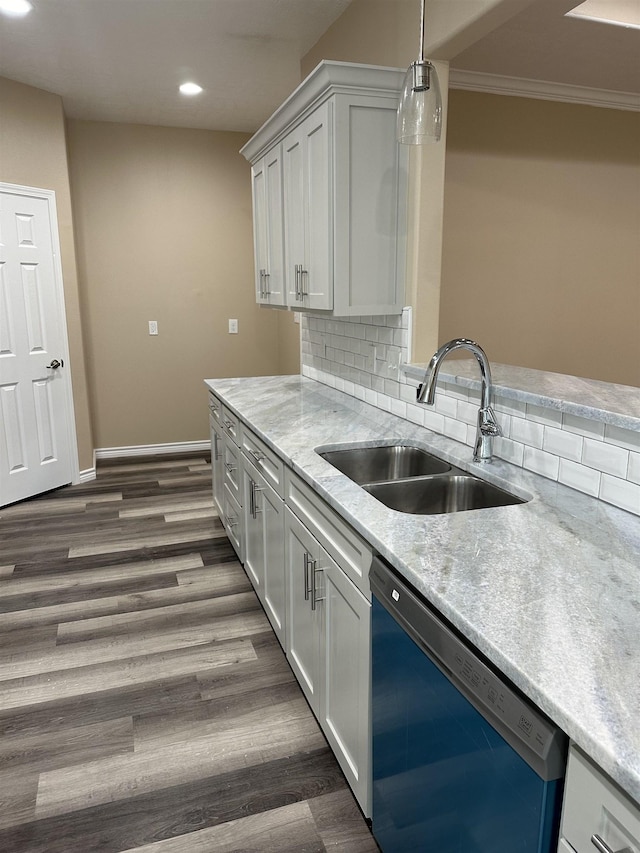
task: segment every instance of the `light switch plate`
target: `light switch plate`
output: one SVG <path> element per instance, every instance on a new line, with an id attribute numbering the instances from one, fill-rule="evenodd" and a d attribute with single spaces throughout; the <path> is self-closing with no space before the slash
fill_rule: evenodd
<path id="1" fill-rule="evenodd" d="M 237 334 L 238 332 L 238 320 L 236 319 L 229 319 L 228 324 L 228 328 L 229 334 Z"/>
<path id="2" fill-rule="evenodd" d="M 158 322 L 153 320 L 148 322 L 149 330 L 149 335 L 158 335 Z"/>

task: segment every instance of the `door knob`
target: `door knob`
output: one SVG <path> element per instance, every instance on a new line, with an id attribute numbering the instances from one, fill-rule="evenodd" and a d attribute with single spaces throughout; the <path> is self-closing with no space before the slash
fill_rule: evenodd
<path id="1" fill-rule="evenodd" d="M 62 366 L 63 366 L 63 361 L 54 358 L 49 365 L 46 366 L 46 369 L 50 369 L 54 370 Z"/>

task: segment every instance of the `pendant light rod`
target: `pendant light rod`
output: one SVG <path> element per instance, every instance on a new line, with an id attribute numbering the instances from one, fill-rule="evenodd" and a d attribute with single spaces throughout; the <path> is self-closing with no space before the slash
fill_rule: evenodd
<path id="1" fill-rule="evenodd" d="M 420 33 L 419 50 L 419 61 L 424 63 L 424 49 L 425 27 L 425 12 L 426 0 L 422 0 L 421 5 Z"/>

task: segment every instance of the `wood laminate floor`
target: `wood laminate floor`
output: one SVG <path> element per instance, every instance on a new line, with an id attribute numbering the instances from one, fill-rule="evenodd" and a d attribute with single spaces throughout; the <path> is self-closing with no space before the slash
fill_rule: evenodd
<path id="1" fill-rule="evenodd" d="M 96 481 L 64 489 L 0 510 L 0 852 L 5 853 L 214 853 L 253 851 L 257 853 L 374 853 L 378 849 L 290 669 L 249 582 L 230 545 L 211 503 L 211 468 L 206 454 L 172 458 L 160 457 L 99 465 Z"/>

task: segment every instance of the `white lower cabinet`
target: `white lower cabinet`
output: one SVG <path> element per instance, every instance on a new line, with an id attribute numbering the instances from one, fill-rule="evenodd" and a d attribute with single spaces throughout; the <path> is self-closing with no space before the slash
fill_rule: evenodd
<path id="1" fill-rule="evenodd" d="M 559 853 L 629 853 L 640 853 L 640 808 L 590 761 L 578 748 L 572 745 L 569 752 L 561 826 L 561 837 L 558 849 Z"/>
<path id="2" fill-rule="evenodd" d="M 254 465 L 244 458 L 243 471 L 243 505 L 245 536 L 245 569 L 249 576 L 281 645 L 285 646 L 285 610 L 286 598 L 284 544 L 284 502 Z"/>
<path id="3" fill-rule="evenodd" d="M 370 816 L 370 603 L 293 512 L 287 506 L 285 520 L 285 545 L 288 591 L 287 620 L 287 657 L 310 704 L 365 815 Z"/>
<path id="4" fill-rule="evenodd" d="M 371 815 L 370 597 L 368 575 L 372 557 L 371 548 L 313 489 L 283 463 L 282 459 L 245 423 L 240 421 L 215 395 L 210 394 L 213 499 L 228 536 L 251 581 L 305 695 L 366 817 Z"/>

